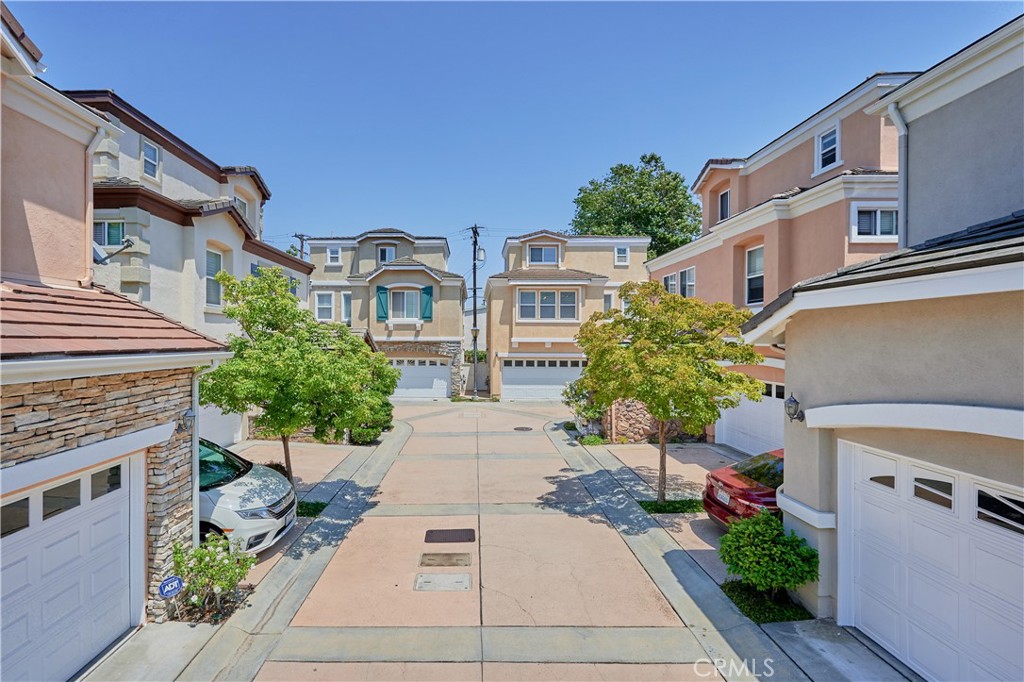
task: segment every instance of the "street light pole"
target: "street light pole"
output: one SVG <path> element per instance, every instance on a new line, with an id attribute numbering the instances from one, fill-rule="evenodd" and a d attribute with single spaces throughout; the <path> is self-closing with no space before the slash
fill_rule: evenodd
<path id="1" fill-rule="evenodd" d="M 473 317 L 473 325 L 471 331 L 472 336 L 473 370 L 472 374 L 473 378 L 473 398 L 478 399 L 478 336 L 479 332 L 478 321 L 477 296 L 477 280 L 479 227 L 475 224 L 471 227 L 472 235 L 472 254 L 473 264 L 472 273 Z"/>

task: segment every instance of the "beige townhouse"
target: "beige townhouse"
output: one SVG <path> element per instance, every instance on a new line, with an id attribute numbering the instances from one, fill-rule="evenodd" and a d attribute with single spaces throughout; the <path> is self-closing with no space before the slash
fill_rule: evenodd
<path id="1" fill-rule="evenodd" d="M 747 157 L 709 159 L 691 187 L 703 204 L 703 223 L 700 238 L 646 263 L 652 280 L 662 282 L 670 292 L 730 303 L 756 311 L 798 281 L 895 250 L 898 246 L 898 132 L 892 122 L 864 112 L 865 107 L 911 78 L 913 73 L 876 73 Z M 717 441 L 752 454 L 783 447 L 783 401 L 786 389 L 784 350 L 767 345 L 758 348 L 766 360 L 762 365 L 736 368 L 764 382 L 764 394 L 760 403 L 744 399 L 736 408 L 726 410 L 708 434 Z"/>
<path id="2" fill-rule="evenodd" d="M 120 138 L 102 140 L 93 151 L 93 206 L 92 241 L 96 254 L 95 281 L 196 330 L 222 341 L 241 328 L 224 314 L 220 285 L 214 278 L 221 269 L 239 278 L 256 273 L 259 267 L 280 267 L 293 283 L 292 292 L 305 302 L 312 265 L 262 241 L 264 206 L 272 194 L 258 170 L 250 166 L 224 166 L 216 163 L 111 90 L 72 90 L 63 94 L 104 116 L 122 131 Z M 202 406 L 198 419 L 200 435 L 225 446 L 247 437 L 248 421 L 243 415 L 222 413 L 216 406 Z"/>
<path id="3" fill-rule="evenodd" d="M 463 306 L 467 294 L 464 278 L 447 270 L 450 251 L 446 237 L 416 236 L 395 228 L 383 228 L 348 237 L 317 237 L 309 241 L 310 259 L 317 273 L 310 283 L 309 304 L 317 320 L 347 323 L 387 357 L 402 374 L 394 396 L 408 398 L 445 398 L 462 392 L 463 334 Z"/>
<path id="4" fill-rule="evenodd" d="M 785 477 L 778 497 L 786 525 L 808 539 L 820 552 L 820 580 L 799 590 L 798 597 L 813 613 L 859 629 L 929 680 L 1024 680 L 1024 277 L 1024 19 L 1019 17 L 882 97 L 867 109 L 874 116 L 886 116 L 898 130 L 903 178 L 899 195 L 900 233 L 908 246 L 889 255 L 799 282 L 769 304 L 744 328 L 748 341 L 785 346 L 792 418 L 785 422 Z"/>
<path id="5" fill-rule="evenodd" d="M 163 619 L 168 603 L 158 596 L 160 581 L 172 572 L 172 546 L 177 541 L 189 546 L 197 535 L 196 512 L 196 368 L 231 356 L 224 345 L 94 282 L 91 237 L 93 149 L 123 131 L 93 111 L 73 101 L 39 79 L 41 53 L 6 5 L 2 5 L 0 84 L 2 152 L 0 162 L 0 352 L 0 488 L 0 617 L 2 624 L 0 663 L 4 680 L 76 680 L 81 669 L 120 638 L 149 619 Z"/>
<path id="6" fill-rule="evenodd" d="M 574 340 L 580 325 L 592 315 L 622 305 L 617 289 L 626 282 L 647 280 L 645 262 L 650 239 L 645 237 L 579 236 L 542 230 L 504 240 L 502 252 L 505 271 L 488 278 L 484 294 L 487 314 L 486 331 L 491 395 L 506 399 L 560 399 L 564 386 L 578 377 L 587 360 Z"/>

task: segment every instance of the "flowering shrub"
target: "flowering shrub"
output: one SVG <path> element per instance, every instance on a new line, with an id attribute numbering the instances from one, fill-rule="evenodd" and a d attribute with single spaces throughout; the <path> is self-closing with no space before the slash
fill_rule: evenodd
<path id="1" fill-rule="evenodd" d="M 184 586 L 181 596 L 189 606 L 204 613 L 214 607 L 218 613 L 222 610 L 222 598 L 235 595 L 239 583 L 256 563 L 255 555 L 241 551 L 237 546 L 233 547 L 226 537 L 211 533 L 198 547 L 186 549 L 176 542 L 173 549 L 173 561 L 175 573 L 182 579 Z"/>

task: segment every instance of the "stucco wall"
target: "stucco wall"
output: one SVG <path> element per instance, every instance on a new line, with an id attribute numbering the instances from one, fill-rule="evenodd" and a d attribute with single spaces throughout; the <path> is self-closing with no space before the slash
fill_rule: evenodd
<path id="1" fill-rule="evenodd" d="M 0 204 L 1 235 L 0 268 L 5 278 L 73 285 L 89 277 L 87 254 L 91 246 L 90 227 L 91 197 L 86 194 L 91 164 L 86 155 L 86 145 L 67 136 L 4 104 L 2 111 L 2 153 L 0 157 L 0 186 L 2 193 Z M 3 87 L 8 87 L 5 75 Z"/>
<path id="2" fill-rule="evenodd" d="M 161 157 L 161 171 L 157 180 L 143 175 L 141 161 L 142 147 L 142 135 L 115 118 L 114 123 L 125 132 L 118 141 L 120 152 L 118 161 L 120 175 L 141 182 L 149 188 L 173 199 L 199 199 L 222 196 L 220 183 L 174 155 L 173 150 L 162 148 Z"/>
<path id="3" fill-rule="evenodd" d="M 1024 124 L 1021 113 L 1024 109 L 1024 70 L 1019 69 L 909 123 L 907 183 L 907 244 L 911 245 L 1024 209 Z"/>
<path id="4" fill-rule="evenodd" d="M 460 341 L 463 335 L 462 286 L 443 284 L 423 271 L 397 271 L 382 273 L 371 280 L 369 287 L 356 287 L 354 295 L 354 315 L 358 313 L 360 319 L 352 321 L 354 326 L 368 326 L 375 340 L 411 340 L 417 337 L 439 337 Z M 416 330 L 412 325 L 401 325 L 389 330 L 386 323 L 377 321 L 376 290 L 378 286 L 385 286 L 411 284 L 418 288 L 433 286 L 433 303 L 432 320 L 422 322 L 422 329 Z M 355 299 L 359 295 L 361 305 L 355 306 Z M 389 316 L 391 311 L 389 299 Z"/>
<path id="5" fill-rule="evenodd" d="M 839 404 L 919 402 L 1024 409 L 1024 293 L 1012 293 L 801 312 L 786 326 L 787 391 L 796 395 L 804 409 Z M 803 422 L 787 422 L 785 429 L 786 468 L 785 493 L 819 510 L 837 510 L 837 439 L 847 440 L 1018 486 L 1024 484 L 1024 444 L 1018 441 L 963 433 L 899 429 L 809 429 Z M 789 516 L 786 522 L 821 549 L 821 582 L 800 590 L 801 599 L 820 615 L 831 615 L 835 594 L 835 532 L 828 530 L 817 530 Z"/>

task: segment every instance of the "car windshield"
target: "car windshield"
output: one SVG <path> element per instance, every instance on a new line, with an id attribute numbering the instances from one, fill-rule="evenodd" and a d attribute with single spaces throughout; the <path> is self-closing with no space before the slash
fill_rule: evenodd
<path id="1" fill-rule="evenodd" d="M 211 442 L 204 440 L 200 440 L 199 447 L 200 451 L 199 462 L 199 490 L 203 491 L 222 486 L 243 476 L 251 470 L 253 465 L 227 450 Z"/>
<path id="2" fill-rule="evenodd" d="M 783 459 L 769 453 L 764 453 L 739 462 L 732 467 L 735 471 L 753 480 L 762 485 L 772 488 L 778 488 L 783 482 Z"/>

